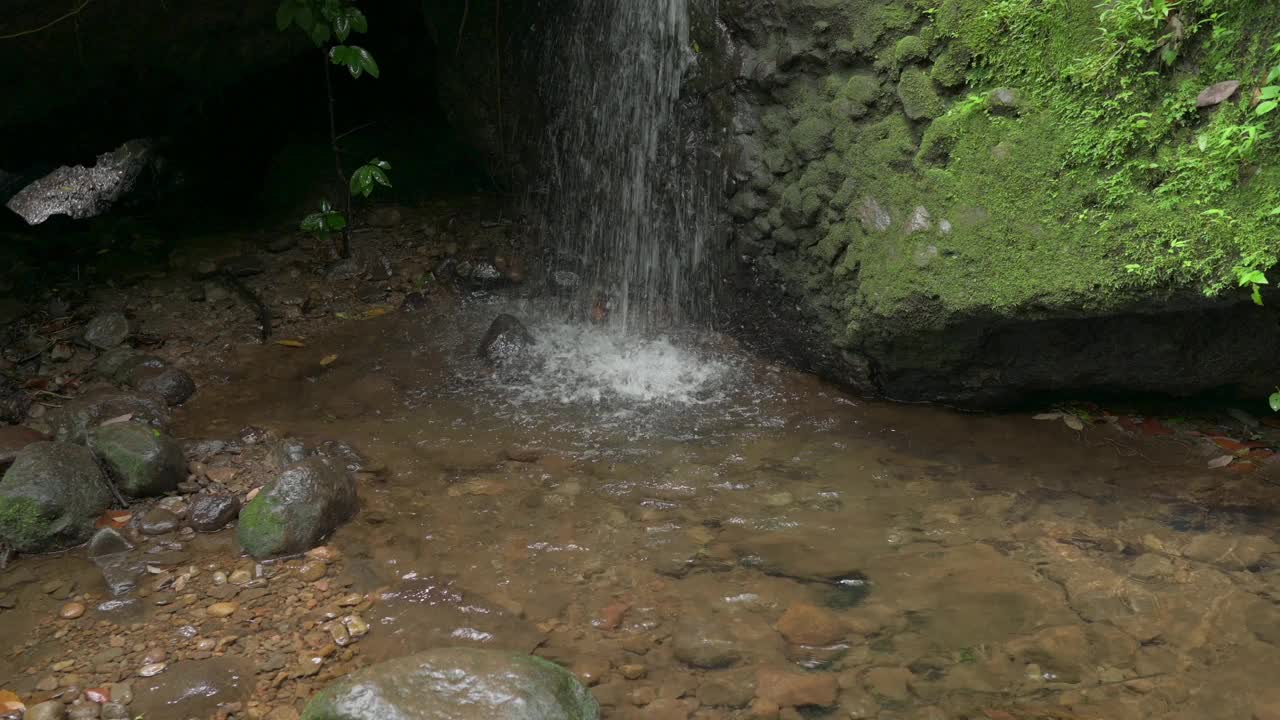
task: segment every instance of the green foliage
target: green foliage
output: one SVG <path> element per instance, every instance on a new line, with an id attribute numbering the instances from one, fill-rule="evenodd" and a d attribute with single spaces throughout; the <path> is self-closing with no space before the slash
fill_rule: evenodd
<path id="1" fill-rule="evenodd" d="M 369 52 L 360 46 L 335 45 L 329 49 L 329 60 L 335 65 L 346 67 L 353 78 L 358 78 L 366 72 L 374 78 L 378 78 L 380 73 L 378 66 Z"/>
<path id="2" fill-rule="evenodd" d="M 365 33 L 368 29 L 367 20 L 361 11 L 352 5 L 347 5 L 339 0 L 282 0 L 277 12 L 276 20 L 278 29 L 284 31 L 295 25 L 318 47 L 323 47 L 335 36 L 340 43 L 345 41 L 351 32 Z"/>
<path id="3" fill-rule="evenodd" d="M 328 200 L 322 200 L 320 210 L 306 216 L 300 223 L 300 229 L 305 232 L 312 233 L 326 239 L 330 233 L 340 232 L 346 229 L 347 225 L 346 217 L 340 212 L 334 209 Z"/>
<path id="4" fill-rule="evenodd" d="M 354 194 L 368 198 L 377 184 L 388 188 L 393 187 L 385 171 L 390 169 L 390 164 L 376 158 L 356 169 L 350 180 L 350 191 Z"/>

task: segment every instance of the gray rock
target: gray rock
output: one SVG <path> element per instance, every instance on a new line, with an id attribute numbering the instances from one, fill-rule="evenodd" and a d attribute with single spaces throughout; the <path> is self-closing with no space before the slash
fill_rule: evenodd
<path id="1" fill-rule="evenodd" d="M 101 377 L 115 382 L 118 374 L 125 367 L 136 360 L 139 355 L 134 349 L 126 346 L 116 347 L 101 354 L 95 363 L 94 369 Z"/>
<path id="2" fill-rule="evenodd" d="M 420 312 L 430 307 L 430 302 L 428 298 L 425 294 L 418 292 L 413 292 L 406 295 L 400 306 L 401 312 Z"/>
<path id="3" fill-rule="evenodd" d="M 1024 104 L 1021 93 L 1014 88 L 1002 87 L 990 91 L 986 97 L 986 105 L 989 111 L 995 114 L 1016 114 Z"/>
<path id="4" fill-rule="evenodd" d="M 495 318 L 481 342 L 479 348 L 479 356 L 494 365 L 503 365 L 526 356 L 536 341 L 521 322 L 512 315 L 504 314 Z"/>
<path id="5" fill-rule="evenodd" d="M 145 535 L 162 535 L 176 531 L 180 524 L 180 519 L 175 513 L 163 508 L 154 508 L 141 518 L 138 529 Z"/>
<path id="6" fill-rule="evenodd" d="M 128 709 L 124 704 L 116 702 L 110 702 L 102 704 L 101 711 L 101 716 L 102 720 L 131 720 L 131 716 Z"/>
<path id="7" fill-rule="evenodd" d="M 1214 107 L 1228 100 L 1235 95 L 1242 83 L 1237 80 L 1230 80 L 1214 84 L 1204 89 L 1197 97 L 1197 108 L 1203 108 Z"/>
<path id="8" fill-rule="evenodd" d="M 311 454 L 302 440 L 295 438 L 283 438 L 272 446 L 272 458 L 277 468 L 282 469 L 302 461 Z"/>
<path id="9" fill-rule="evenodd" d="M 23 717 L 23 720 L 63 720 L 66 715 L 65 705 L 61 701 L 55 700 L 50 700 L 27 708 L 26 713 Z"/>
<path id="10" fill-rule="evenodd" d="M 571 292 L 577 289 L 581 282 L 579 274 L 566 270 L 558 270 L 551 273 L 551 284 L 558 290 L 565 292 Z"/>
<path id="11" fill-rule="evenodd" d="M 117 347 L 123 343 L 130 333 L 130 324 L 128 319 L 122 312 L 105 312 L 97 315 L 91 319 L 85 327 L 83 336 L 85 341 L 91 345 L 104 350 L 109 350 Z"/>
<path id="12" fill-rule="evenodd" d="M 100 558 L 117 556 L 128 552 L 133 549 L 133 545 L 120 533 L 116 530 L 108 527 L 99 529 L 93 536 L 89 542 L 87 550 L 87 558 L 95 561 Z"/>
<path id="13" fill-rule="evenodd" d="M 152 162 L 154 153 L 150 142 L 145 140 L 130 140 L 112 152 L 101 155 L 93 167 L 62 167 L 22 189 L 9 200 L 6 206 L 21 217 L 30 225 L 40 224 L 53 215 L 66 215 L 74 219 L 93 217 L 106 211 L 133 188 L 142 172 Z"/>
<path id="14" fill-rule="evenodd" d="M 0 481 L 0 537 L 21 552 L 39 552 L 66 548 L 86 541 L 93 532 L 95 521 L 111 504 L 113 499 L 105 479 L 92 454 L 85 448 L 65 443 L 41 442 L 27 446 Z"/>
<path id="15" fill-rule="evenodd" d="M 890 228 L 892 223 L 891 216 L 875 198 L 866 196 L 857 211 L 860 222 L 867 231 L 884 232 Z"/>
<path id="16" fill-rule="evenodd" d="M 140 391 L 162 399 L 171 407 L 180 405 L 190 398 L 196 391 L 196 386 L 191 376 L 184 370 L 173 367 L 167 367 L 160 369 L 137 369 L 130 381 L 130 386 Z"/>
<path id="17" fill-rule="evenodd" d="M 127 552 L 94 559 L 102 573 L 104 582 L 114 598 L 126 595 L 136 589 L 141 577 L 146 574 L 146 563 L 130 559 Z"/>
<path id="18" fill-rule="evenodd" d="M 236 517 L 240 510 L 240 502 L 237 497 L 228 495 L 198 495 L 191 500 L 187 518 L 189 527 L 201 532 L 214 532 L 223 528 Z"/>
<path id="19" fill-rule="evenodd" d="M 495 650 L 445 648 L 417 654 L 364 668 L 340 680 L 316 695 L 303 711 L 302 720 L 598 720 L 600 707 L 592 696 L 569 672 L 545 659 Z"/>
<path id="20" fill-rule="evenodd" d="M 186 463 L 181 448 L 175 440 L 156 428 L 133 422 L 119 422 L 97 428 L 90 434 L 90 446 L 103 461 L 122 493 L 131 497 L 148 497 L 161 495 L 173 491 L 186 476 Z"/>
<path id="21" fill-rule="evenodd" d="M 164 404 L 156 399 L 141 395 L 112 390 L 100 390 L 83 395 L 68 402 L 50 416 L 50 424 L 60 442 L 85 443 L 90 431 L 99 426 L 105 421 L 130 414 L 132 421 L 145 424 L 163 430 L 169 425 L 170 417 Z"/>
<path id="22" fill-rule="evenodd" d="M 728 634 L 713 620 L 705 619 L 700 620 L 686 619 L 676 630 L 673 650 L 676 658 L 693 667 L 705 669 L 716 669 L 728 667 L 738 662 L 742 656 L 733 637 Z"/>
<path id="23" fill-rule="evenodd" d="M 255 558 L 302 552 L 313 547 L 355 513 L 357 509 L 357 495 L 355 483 L 349 473 L 323 458 L 313 457 L 288 468 L 279 477 L 267 484 L 241 512 L 236 536 L 241 546 Z"/>
<path id="24" fill-rule="evenodd" d="M 928 232 L 932 227 L 932 217 L 928 209 L 922 206 L 917 206 L 914 210 L 907 223 L 905 231 L 908 235 L 920 232 Z"/>

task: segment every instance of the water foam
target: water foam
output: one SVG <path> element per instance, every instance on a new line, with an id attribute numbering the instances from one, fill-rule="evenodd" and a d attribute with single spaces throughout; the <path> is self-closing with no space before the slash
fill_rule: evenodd
<path id="1" fill-rule="evenodd" d="M 632 335 L 602 327 L 556 323 L 533 327 L 537 340 L 530 369 L 510 389 L 520 399 L 564 404 L 616 406 L 620 409 L 635 406 L 702 404 L 715 401 L 735 366 L 732 362 L 689 344 L 677 344 L 667 337 L 651 337 Z"/>

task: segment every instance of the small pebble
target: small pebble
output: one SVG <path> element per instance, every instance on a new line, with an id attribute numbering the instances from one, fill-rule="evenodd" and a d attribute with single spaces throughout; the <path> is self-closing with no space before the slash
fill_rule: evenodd
<path id="1" fill-rule="evenodd" d="M 64 605 L 59 612 L 59 616 L 64 619 L 75 619 L 81 617 L 87 609 L 83 603 L 75 602 L 71 602 Z"/>
<path id="2" fill-rule="evenodd" d="M 308 562 L 301 566 L 298 572 L 299 578 L 306 582 L 313 582 L 319 580 L 324 577 L 327 571 L 326 563 L 320 561 Z"/>
<path id="3" fill-rule="evenodd" d="M 219 602 L 207 607 L 206 612 L 209 616 L 217 618 L 224 618 L 229 616 L 236 612 L 239 608 L 238 604 L 234 602 Z"/>
<path id="4" fill-rule="evenodd" d="M 167 667 L 166 663 L 161 662 L 161 663 L 148 664 L 141 667 L 138 671 L 138 675 L 145 678 L 152 677 L 159 674 L 164 671 Z"/>

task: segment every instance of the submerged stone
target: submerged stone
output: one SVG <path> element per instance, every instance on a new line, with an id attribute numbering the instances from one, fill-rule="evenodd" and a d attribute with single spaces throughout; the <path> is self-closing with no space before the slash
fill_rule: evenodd
<path id="1" fill-rule="evenodd" d="M 542 658 L 500 651 L 464 648 L 449 648 L 433 650 L 368 667 L 341 679 L 314 697 L 303 712 L 302 720 L 598 720 L 600 707 L 588 691 L 566 670 Z"/>
<path id="2" fill-rule="evenodd" d="M 176 662 L 157 674 L 133 683 L 133 701 L 129 707 L 135 717 L 160 718 L 197 718 L 213 717 L 221 706 L 246 702 L 252 695 L 256 681 L 256 670 L 252 662 L 244 658 L 225 656 L 205 660 Z"/>
<path id="3" fill-rule="evenodd" d="M 236 537 L 243 548 L 255 558 L 303 552 L 313 547 L 355 513 L 357 509 L 357 495 L 355 483 L 349 473 L 323 458 L 313 457 L 292 466 L 271 482 L 241 511 Z"/>
<path id="4" fill-rule="evenodd" d="M 95 520 L 110 506 L 113 499 L 106 481 L 93 456 L 86 448 L 65 443 L 39 442 L 29 446 L 21 453 L 0 481 L 0 537 L 19 551 L 38 552 L 62 549 L 84 542 L 93 532 Z"/>

